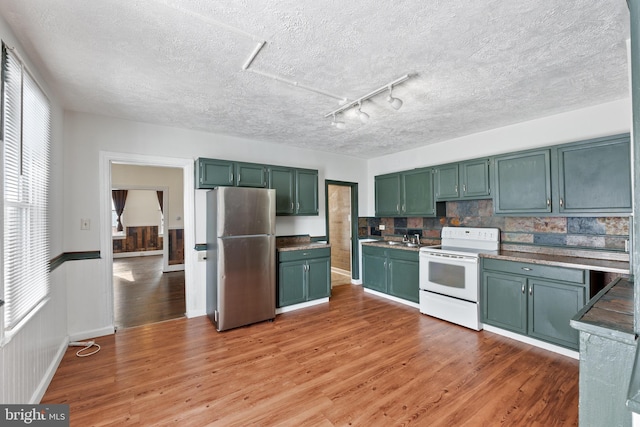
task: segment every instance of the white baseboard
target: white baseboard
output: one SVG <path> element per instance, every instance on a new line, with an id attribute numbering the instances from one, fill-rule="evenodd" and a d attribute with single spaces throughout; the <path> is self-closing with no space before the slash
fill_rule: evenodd
<path id="1" fill-rule="evenodd" d="M 503 336 L 528 344 L 554 352 L 575 359 L 579 360 L 579 352 L 532 338 L 489 325 L 484 324 L 483 327 L 485 331 L 491 332 Z"/>
<path id="2" fill-rule="evenodd" d="M 419 304 L 390 295 L 380 292 L 368 288 L 364 288 L 364 292 L 372 294 L 386 299 L 406 305 L 414 308 L 418 309 L 420 308 Z"/>
<path id="3" fill-rule="evenodd" d="M 187 311 L 184 315 L 188 318 L 193 318 L 207 315 L 206 310 L 207 309 L 203 309 L 201 310 L 197 310 Z"/>
<path id="4" fill-rule="evenodd" d="M 135 257 L 146 256 L 163 255 L 163 251 L 161 250 L 155 250 L 153 251 L 145 251 L 127 252 L 113 253 L 113 258 L 120 258 Z"/>
<path id="5" fill-rule="evenodd" d="M 276 308 L 276 314 L 279 314 L 296 310 L 313 306 L 329 302 L 329 297 L 323 298 L 310 301 L 280 308 Z"/>
<path id="6" fill-rule="evenodd" d="M 175 264 L 173 265 L 168 265 L 168 267 L 167 268 L 163 270 L 163 272 L 167 272 L 184 271 L 185 269 L 185 265 L 183 264 Z"/>
<path id="7" fill-rule="evenodd" d="M 362 283 L 363 283 L 361 279 L 352 279 L 351 282 L 352 284 L 357 285 L 362 285 Z"/>
<path id="8" fill-rule="evenodd" d="M 73 334 L 69 336 L 69 341 L 80 341 L 93 338 L 114 334 L 115 330 L 113 326 L 108 327 L 80 332 Z"/>
<path id="9" fill-rule="evenodd" d="M 66 336 L 62 341 L 55 356 L 48 367 L 46 372 L 31 398 L 29 402 L 31 404 L 39 404 L 41 401 L 49 385 L 53 378 L 58 367 L 61 362 L 66 350 L 68 347 L 69 340 Z"/>

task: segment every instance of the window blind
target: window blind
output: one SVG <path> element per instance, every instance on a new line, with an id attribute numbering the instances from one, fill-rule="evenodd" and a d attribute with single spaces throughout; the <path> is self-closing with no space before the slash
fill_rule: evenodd
<path id="1" fill-rule="evenodd" d="M 49 294 L 49 251 L 48 210 L 51 115 L 49 101 L 16 55 L 3 44 L 2 49 L 2 114 L 4 222 L 3 235 L 3 275 L 5 308 L 4 328 L 8 332 L 17 325 Z"/>

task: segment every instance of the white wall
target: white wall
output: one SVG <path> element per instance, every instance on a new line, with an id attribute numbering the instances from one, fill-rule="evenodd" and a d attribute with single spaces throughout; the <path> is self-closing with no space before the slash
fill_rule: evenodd
<path id="1" fill-rule="evenodd" d="M 582 140 L 621 133 L 630 132 L 631 120 L 631 103 L 629 98 L 512 125 L 470 135 L 411 150 L 372 159 L 369 163 L 367 181 L 372 183 L 376 175 L 420 167 L 436 165 L 491 155 Z M 367 204 L 360 207 L 361 216 L 375 216 L 374 189 L 372 184 L 367 195 Z"/>
<path id="2" fill-rule="evenodd" d="M 48 300 L 42 308 L 34 315 L 12 336 L 10 341 L 3 343 L 0 349 L 0 403 L 38 403 L 59 363 L 67 344 L 66 316 L 67 312 L 66 272 L 64 265 L 50 273 L 51 292 Z M 50 250 L 50 258 L 60 255 L 63 250 L 63 235 L 62 222 L 64 198 L 63 183 L 63 113 L 54 93 L 50 89 L 34 65 L 25 56 L 24 51 L 10 30 L 5 20 L 0 16 L 0 37 L 10 47 L 16 47 L 23 58 L 27 62 L 27 66 L 45 92 L 51 102 L 52 110 L 52 133 L 50 190 L 49 213 L 51 235 Z M 0 307 L 0 320 L 4 318 Z"/>
<path id="3" fill-rule="evenodd" d="M 277 144 L 218 135 L 209 133 L 140 123 L 90 114 L 65 111 L 64 146 L 65 164 L 64 179 L 66 194 L 65 198 L 64 247 L 66 252 L 93 251 L 101 249 L 100 198 L 100 178 L 99 169 L 101 152 L 154 156 L 194 160 L 198 157 L 207 157 L 315 169 L 319 170 L 319 215 L 312 217 L 278 217 L 276 231 L 278 235 L 304 234 L 325 235 L 324 179 L 359 183 L 359 203 L 364 207 L 368 190 L 366 175 L 367 162 L 362 159 L 284 146 Z M 69 333 L 75 340 L 107 333 L 112 326 L 111 308 L 104 298 L 109 296 L 111 279 L 105 275 L 105 255 L 99 260 L 73 262 L 73 271 L 68 278 L 69 300 Z M 189 265 L 189 258 L 196 260 L 194 249 L 186 247 L 185 251 L 194 251 L 186 260 L 185 269 L 193 272 L 191 283 L 187 283 L 187 311 L 190 316 L 205 314 L 205 263 L 193 261 L 193 265 Z M 194 243 L 206 243 L 205 190 L 194 190 L 195 202 L 194 229 L 184 231 L 192 234 Z M 91 219 L 91 230 L 80 230 L 80 218 Z M 92 280 L 86 280 L 88 271 Z M 192 179 L 189 188 L 194 188 Z"/>

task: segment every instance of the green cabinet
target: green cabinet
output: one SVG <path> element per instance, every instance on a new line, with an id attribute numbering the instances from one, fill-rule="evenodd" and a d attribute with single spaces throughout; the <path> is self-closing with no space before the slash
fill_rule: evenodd
<path id="1" fill-rule="evenodd" d="M 551 212 L 551 151 L 546 149 L 523 153 L 498 156 L 494 159 L 495 168 L 494 175 L 495 183 L 494 212 L 498 214 L 520 214 L 547 213 Z"/>
<path id="2" fill-rule="evenodd" d="M 434 167 L 435 177 L 434 181 L 435 185 L 435 197 L 436 201 L 486 198 L 490 196 L 490 159 L 478 159 L 468 161 Z"/>
<path id="3" fill-rule="evenodd" d="M 318 215 L 318 171 L 316 170 L 290 168 L 275 166 L 268 167 L 269 187 L 276 190 L 276 215 Z"/>
<path id="4" fill-rule="evenodd" d="M 236 186 L 240 187 L 267 188 L 267 169 L 264 165 L 247 163 L 236 163 L 235 166 Z"/>
<path id="5" fill-rule="evenodd" d="M 558 345 L 578 350 L 578 332 L 569 326 L 570 319 L 586 304 L 589 285 L 589 274 L 584 270 L 483 258 L 483 266 L 481 294 L 483 323 L 495 326 Z"/>
<path id="6" fill-rule="evenodd" d="M 261 188 L 270 188 L 276 190 L 276 215 L 318 215 L 319 210 L 318 197 L 318 170 L 258 164 L 206 158 L 197 158 L 195 168 L 195 179 L 196 189 L 209 189 L 221 186 L 231 186 Z"/>
<path id="7" fill-rule="evenodd" d="M 195 180 L 196 184 L 196 188 L 212 188 L 220 186 L 235 186 L 234 176 L 235 178 L 235 165 L 233 162 L 222 160 L 199 158 L 196 162 L 196 166 L 195 171 L 196 175 Z"/>
<path id="8" fill-rule="evenodd" d="M 330 248 L 311 249 L 290 251 L 283 251 L 278 253 L 277 307 L 282 307 L 314 300 L 329 297 L 331 288 L 330 257 Z"/>
<path id="9" fill-rule="evenodd" d="M 363 286 L 370 289 L 416 303 L 419 303 L 419 251 L 411 250 L 393 249 L 366 245 L 363 248 Z"/>
<path id="10" fill-rule="evenodd" d="M 632 213 L 632 193 L 630 147 L 630 134 L 618 135 L 556 146 L 549 148 L 499 156 L 495 157 L 494 188 L 494 210 L 496 214 L 525 215 L 538 214 L 565 215 L 604 215 L 624 213 Z"/>
<path id="11" fill-rule="evenodd" d="M 632 194 L 630 148 L 630 140 L 628 136 L 602 139 L 591 142 L 560 147 L 557 151 L 558 165 L 558 200 L 557 204 L 559 212 L 569 214 L 586 212 L 590 213 L 597 212 L 601 213 L 632 212 Z"/>
<path id="12" fill-rule="evenodd" d="M 376 216 L 435 216 L 437 212 L 433 189 L 433 173 L 431 168 L 422 168 L 404 172 L 375 176 L 375 204 Z"/>

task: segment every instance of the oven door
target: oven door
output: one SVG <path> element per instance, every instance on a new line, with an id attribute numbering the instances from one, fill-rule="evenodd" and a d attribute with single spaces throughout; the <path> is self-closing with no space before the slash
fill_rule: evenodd
<path id="1" fill-rule="evenodd" d="M 469 257 L 438 252 L 425 252 L 420 252 L 420 267 L 419 277 L 420 289 L 473 302 L 478 302 L 479 294 L 479 257 L 469 256 Z"/>

